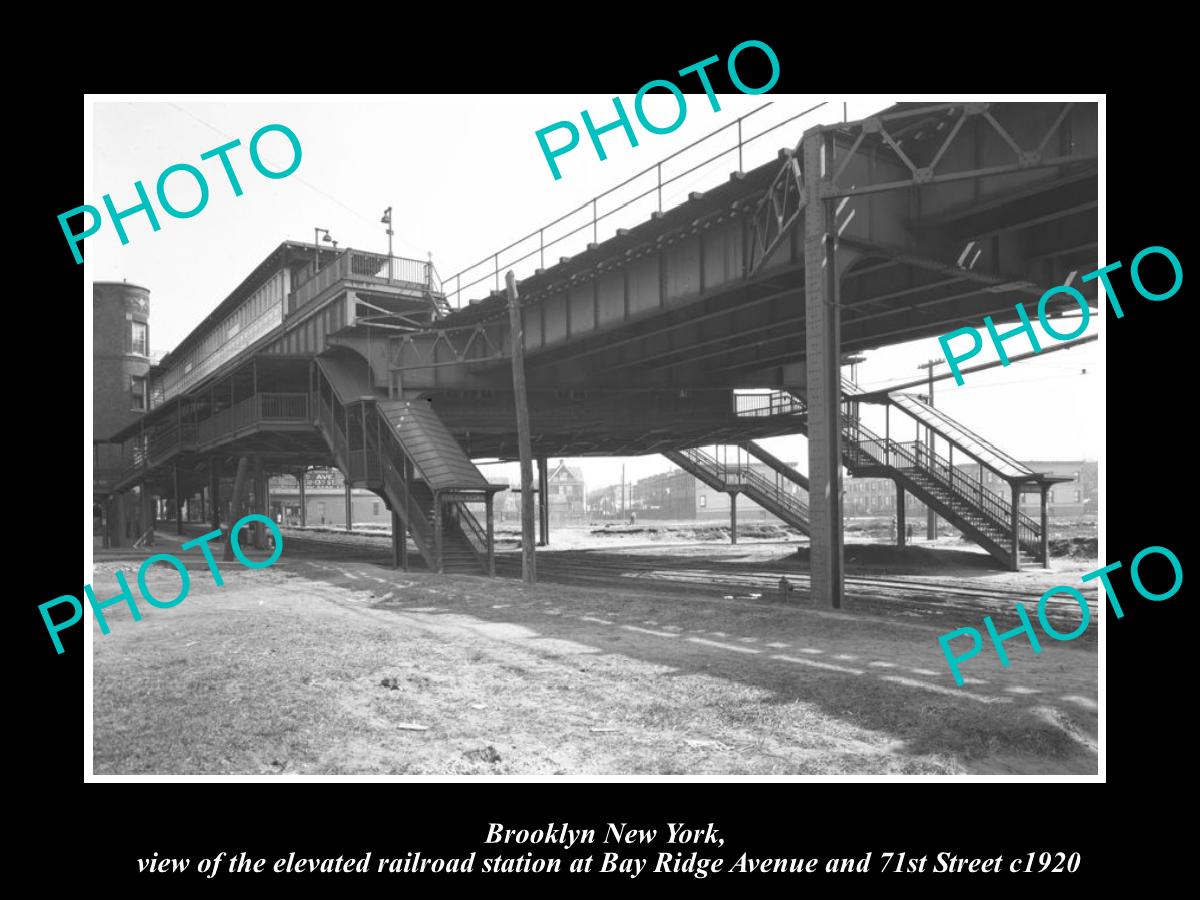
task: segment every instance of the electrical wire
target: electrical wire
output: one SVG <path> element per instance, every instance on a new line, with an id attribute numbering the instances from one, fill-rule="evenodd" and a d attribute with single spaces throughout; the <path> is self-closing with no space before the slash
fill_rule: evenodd
<path id="1" fill-rule="evenodd" d="M 353 215 L 370 225 L 378 224 L 375 220 L 365 216 L 336 197 L 316 186 L 299 175 L 293 175 L 294 179 L 316 193 L 335 203 Z M 226 132 L 173 102 L 167 101 L 168 105 L 210 129 L 227 140 L 235 139 Z M 415 244 L 404 237 L 393 225 L 394 235 L 414 252 L 419 254 Z"/>

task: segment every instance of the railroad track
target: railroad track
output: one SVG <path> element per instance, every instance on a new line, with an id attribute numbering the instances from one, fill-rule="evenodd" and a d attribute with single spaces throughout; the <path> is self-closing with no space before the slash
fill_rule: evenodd
<path id="1" fill-rule="evenodd" d="M 811 604 L 809 574 L 785 568 L 766 572 L 756 565 L 752 571 L 730 572 L 737 564 L 715 563 L 712 567 L 698 568 L 687 560 L 672 561 L 679 567 L 663 566 L 663 559 L 639 560 L 635 555 L 616 558 L 589 558 L 589 551 L 561 551 L 538 556 L 538 580 L 554 583 L 608 587 L 625 586 L 638 589 L 740 599 L 766 599 L 778 603 L 780 576 L 787 578 L 795 592 L 789 603 Z M 1013 604 L 1023 600 L 1028 608 L 1038 597 L 1026 591 L 953 585 L 933 580 L 892 578 L 873 576 L 846 576 L 847 598 L 851 610 L 892 614 L 899 613 L 967 621 L 982 614 L 1017 622 Z M 1078 621 L 1077 605 L 1069 599 L 1047 606 L 1047 616 L 1053 623 L 1066 625 L 1070 631 Z M 497 555 L 497 573 L 507 577 L 521 577 L 519 556 Z M 1095 613 L 1095 602 L 1089 599 L 1089 608 Z"/>
<path id="2" fill-rule="evenodd" d="M 719 601 L 729 597 L 742 603 L 760 601 L 763 607 L 779 607 L 779 577 L 786 577 L 793 589 L 786 604 L 811 608 L 810 575 L 785 558 L 777 568 L 758 562 L 707 560 L 698 567 L 696 558 L 591 550 L 567 550 L 538 553 L 538 581 L 611 589 L 615 587 Z M 1039 594 L 1013 589 L 948 584 L 940 580 L 866 575 L 847 575 L 847 611 L 940 620 L 950 625 L 978 623 L 980 614 L 993 616 L 998 622 L 1018 622 L 1013 605 L 1020 600 L 1030 610 Z M 363 550 L 383 549 L 380 535 L 338 535 L 334 541 L 311 535 L 287 535 L 305 555 L 323 556 L 334 547 L 354 546 L 356 561 L 390 563 L 390 550 L 374 554 Z M 1077 605 L 1068 599 L 1048 605 L 1047 618 L 1065 631 L 1073 630 L 1078 621 Z M 520 578 L 520 552 L 502 551 L 495 555 L 498 576 Z M 415 570 L 424 566 L 418 554 L 409 554 Z M 639 549 L 668 550 L 662 545 L 639 545 Z M 1096 614 L 1095 600 L 1087 600 L 1092 614 Z"/>

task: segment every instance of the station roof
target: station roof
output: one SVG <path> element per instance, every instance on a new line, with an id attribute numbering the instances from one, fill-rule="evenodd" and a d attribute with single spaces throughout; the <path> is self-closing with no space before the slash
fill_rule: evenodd
<path id="1" fill-rule="evenodd" d="M 159 368 L 171 365 L 174 357 L 190 348 L 231 312 L 267 278 L 290 263 L 309 262 L 317 245 L 294 241 L 284 241 L 271 251 L 229 295 L 223 300 L 172 350 L 159 362 Z M 332 249 L 319 248 L 323 258 L 336 256 Z"/>

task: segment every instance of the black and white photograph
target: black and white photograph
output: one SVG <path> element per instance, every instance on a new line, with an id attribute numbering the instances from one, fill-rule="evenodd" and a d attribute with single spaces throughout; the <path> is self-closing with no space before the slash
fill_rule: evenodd
<path id="1" fill-rule="evenodd" d="M 89 175 L 79 207 L 60 216 L 64 262 L 77 265 L 91 299 L 85 424 L 90 448 L 91 582 L 73 597 L 40 598 L 47 646 L 82 631 L 88 683 L 88 778 L 217 776 L 274 781 L 350 778 L 543 779 L 1101 777 L 1099 624 L 1112 600 L 1102 543 L 1105 363 L 1099 331 L 1124 327 L 1114 313 L 1171 296 L 1179 258 L 1147 232 L 1144 253 L 1113 269 L 1103 239 L 1102 95 L 802 95 L 772 91 L 780 62 L 768 44 L 752 41 L 705 67 L 647 68 L 644 90 L 619 94 L 88 96 Z M 1147 531 L 1145 557 L 1123 560 L 1143 597 L 1168 595 L 1179 560 Z"/>

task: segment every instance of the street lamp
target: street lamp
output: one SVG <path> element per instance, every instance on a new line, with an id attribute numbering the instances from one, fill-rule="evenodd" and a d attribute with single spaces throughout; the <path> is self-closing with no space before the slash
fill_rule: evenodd
<path id="1" fill-rule="evenodd" d="M 323 233 L 325 242 L 332 242 L 329 230 L 314 227 L 314 245 L 316 258 L 315 263 L 315 272 L 319 273 L 320 267 L 319 244 L 320 242 L 318 236 Z M 335 247 L 336 250 L 336 242 Z"/>
<path id="2" fill-rule="evenodd" d="M 386 232 L 388 239 L 388 275 L 389 283 L 393 277 L 392 261 L 393 251 L 392 237 L 393 239 L 392 218 L 392 207 L 389 206 L 385 211 L 380 221 L 388 226 Z"/>

